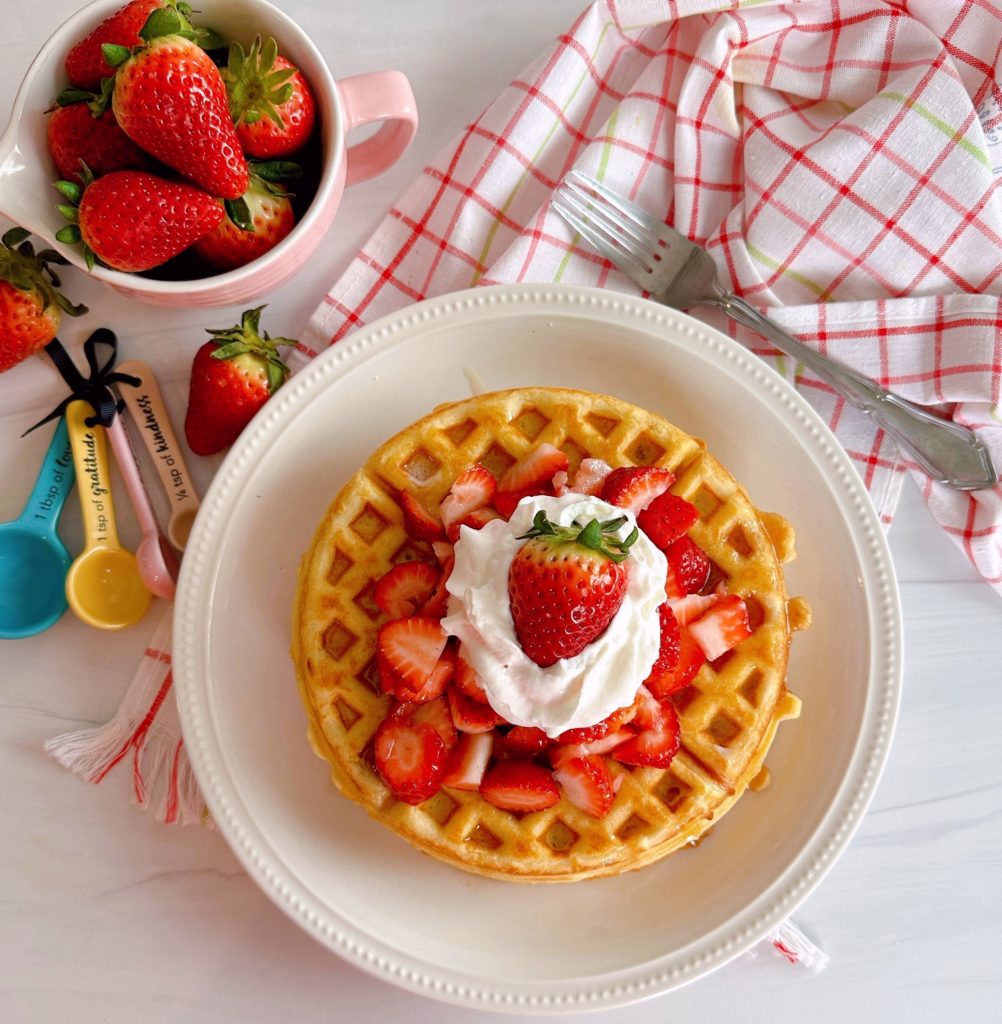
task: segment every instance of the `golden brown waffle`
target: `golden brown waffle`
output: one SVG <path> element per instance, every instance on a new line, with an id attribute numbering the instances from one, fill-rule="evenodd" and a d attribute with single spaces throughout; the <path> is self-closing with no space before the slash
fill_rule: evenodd
<path id="1" fill-rule="evenodd" d="M 794 532 L 781 516 L 757 511 L 742 488 L 700 442 L 654 414 L 613 397 L 563 389 L 527 388 L 483 395 L 438 408 L 384 444 L 348 482 L 332 503 L 301 563 L 293 629 L 293 654 L 314 752 L 330 762 L 335 785 L 377 819 L 427 853 L 479 874 L 518 881 L 565 881 L 611 874 L 643 866 L 697 839 L 728 809 L 760 773 L 779 721 L 799 714 L 799 701 L 786 690 L 785 677 L 791 631 L 808 625 L 810 611 L 801 599 L 787 599 L 780 563 L 794 558 Z M 682 748 L 668 770 L 609 764 L 625 777 L 609 815 L 598 821 L 564 800 L 547 810 L 521 816 L 498 809 L 472 793 L 447 788 L 417 807 L 397 801 L 372 768 L 366 747 L 392 701 L 380 691 L 374 655 L 376 631 L 383 618 L 372 597 L 374 583 L 395 563 L 412 559 L 434 560 L 430 547 L 406 536 L 396 495 L 405 487 L 434 510 L 460 471 L 479 461 L 499 477 L 511 464 L 545 441 L 567 453 L 571 474 L 583 457 L 601 458 L 612 466 L 655 465 L 671 468 L 677 479 L 670 490 L 694 503 L 702 516 L 689 533 L 727 580 L 728 591 L 745 597 L 754 634 L 714 663 L 703 666 L 692 685 L 674 696 L 682 728 Z"/>

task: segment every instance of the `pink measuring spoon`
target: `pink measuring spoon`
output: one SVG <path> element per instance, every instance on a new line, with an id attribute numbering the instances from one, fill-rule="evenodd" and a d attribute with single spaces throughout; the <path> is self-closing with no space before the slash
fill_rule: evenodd
<path id="1" fill-rule="evenodd" d="M 142 531 L 142 538 L 135 553 L 140 575 L 146 588 L 155 596 L 170 600 L 174 598 L 179 567 L 178 558 L 161 531 L 139 469 L 131 443 L 120 415 L 115 415 L 107 431 L 108 437 Z"/>

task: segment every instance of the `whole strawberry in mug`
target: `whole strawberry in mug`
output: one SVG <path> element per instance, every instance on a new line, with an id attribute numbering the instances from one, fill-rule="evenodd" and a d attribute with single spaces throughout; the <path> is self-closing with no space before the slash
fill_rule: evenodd
<path id="1" fill-rule="evenodd" d="M 212 272 L 223 272 L 243 266 L 272 249 L 291 232 L 296 222 L 291 195 L 281 182 L 287 178 L 301 176 L 301 169 L 296 165 L 281 160 L 267 163 L 251 163 L 250 187 L 241 198 L 224 202 L 225 215 L 215 229 L 195 243 L 193 250 Z"/>
<path id="2" fill-rule="evenodd" d="M 228 62 L 222 73 L 229 99 L 229 109 L 244 151 L 249 156 L 268 159 L 289 155 L 303 146 L 311 135 L 315 120 L 316 105 L 310 88 L 301 72 L 285 58 L 279 55 L 276 41 L 271 37 L 263 44 L 257 36 L 246 54 L 238 42 L 230 43 Z"/>
<path id="3" fill-rule="evenodd" d="M 156 9 L 139 32 L 146 45 L 136 48 L 106 44 L 102 49 L 106 60 L 116 69 L 112 107 L 120 127 L 137 145 L 211 194 L 226 199 L 237 199 L 246 191 L 249 182 L 248 169 L 229 113 L 226 89 L 216 65 L 195 40 L 206 42 L 203 30 L 191 30 L 186 20 L 173 8 Z"/>
<path id="4" fill-rule="evenodd" d="M 50 263 L 65 264 L 66 260 L 53 250 L 44 250 L 36 254 L 28 238 L 29 233 L 22 228 L 13 228 L 4 234 L 0 243 L 0 372 L 6 371 L 45 345 L 55 337 L 61 321 L 61 312 L 77 317 L 87 312 L 87 307 L 70 303 L 58 290 L 60 280 L 49 267 Z"/>
<path id="5" fill-rule="evenodd" d="M 95 180 L 85 165 L 80 169 L 84 184 L 61 180 L 55 186 L 68 202 L 56 207 L 70 223 L 57 232 L 56 240 L 71 245 L 82 243 L 84 257 L 90 269 L 97 259 L 109 267 L 128 272 L 140 272 L 159 266 L 180 253 L 217 226 L 223 215 L 223 210 L 210 195 L 188 184 L 168 181 L 156 175 L 140 171 L 115 171 Z"/>
<path id="6" fill-rule="evenodd" d="M 273 339 L 258 329 L 263 306 L 243 312 L 240 325 L 221 330 L 209 330 L 214 339 L 203 344 L 195 355 L 190 380 L 189 403 L 184 425 L 188 445 L 194 454 L 209 455 L 218 452 L 232 444 L 252 418 L 289 376 L 290 372 L 279 356 L 278 345 L 296 345 L 294 340 L 282 337 Z"/>

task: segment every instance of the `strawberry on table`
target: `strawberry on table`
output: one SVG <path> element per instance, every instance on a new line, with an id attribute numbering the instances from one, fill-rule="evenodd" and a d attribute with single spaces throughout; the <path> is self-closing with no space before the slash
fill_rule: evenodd
<path id="1" fill-rule="evenodd" d="M 530 761 L 509 760 L 498 762 L 486 771 L 480 786 L 480 794 L 488 802 L 502 809 L 515 812 L 533 812 L 542 810 L 559 803 L 560 795 L 556 783 L 548 770 Z"/>
<path id="2" fill-rule="evenodd" d="M 184 19 L 176 10 L 166 8 L 155 10 L 139 33 L 145 45 L 134 51 L 124 46 L 104 45 L 103 54 L 116 71 L 112 104 L 116 119 L 125 133 L 147 152 L 215 196 L 236 200 L 248 190 L 249 172 L 229 112 L 225 86 L 215 63 L 193 39 Z"/>
<path id="3" fill-rule="evenodd" d="M 78 88 L 94 91 L 99 89 L 104 78 L 114 74 L 114 69 L 105 60 L 102 48 L 105 43 L 126 47 L 134 47 L 143 45 L 139 33 L 153 11 L 166 5 L 164 0 L 131 0 L 107 18 L 85 38 L 72 47 L 66 57 L 64 66 L 69 81 Z"/>
<path id="4" fill-rule="evenodd" d="M 195 355 L 191 376 L 188 407 L 184 426 L 186 438 L 192 451 L 201 455 L 213 454 L 232 444 L 256 413 L 288 377 L 290 372 L 278 355 L 278 346 L 296 344 L 291 338 L 273 338 L 258 329 L 263 306 L 243 312 L 240 325 L 222 330 L 209 330 L 213 338 L 202 346 Z"/>
<path id="5" fill-rule="evenodd" d="M 276 41 L 269 37 L 264 44 L 258 36 L 246 53 L 237 41 L 230 44 L 228 62 L 222 73 L 229 99 L 230 113 L 245 153 L 257 158 L 273 158 L 287 155 L 301 148 L 311 135 L 314 126 L 316 105 L 311 90 L 301 72 L 279 53 Z"/>
<path id="6" fill-rule="evenodd" d="M 56 235 L 57 240 L 72 245 L 81 243 L 88 267 L 93 267 L 96 260 L 112 268 L 128 272 L 140 272 L 162 265 L 216 227 L 222 216 L 222 210 L 208 194 L 188 184 L 170 181 L 143 171 L 115 171 L 95 180 L 87 167 L 81 169 L 83 184 L 61 180 L 55 186 L 68 202 L 57 207 L 69 222 Z"/>
<path id="7" fill-rule="evenodd" d="M 6 371 L 51 341 L 58 331 L 63 311 L 74 317 L 87 313 L 87 307 L 70 303 L 58 290 L 61 281 L 48 265 L 66 263 L 65 259 L 53 250 L 44 250 L 36 254 L 28 238 L 30 233 L 20 228 L 11 228 L 0 240 L 0 372 Z"/>
<path id="8" fill-rule="evenodd" d="M 151 165 L 148 156 L 121 130 L 111 110 L 96 110 L 89 102 L 80 101 L 57 106 L 52 112 L 47 127 L 47 146 L 60 178 L 81 181 L 82 164 L 86 165 L 96 178 L 113 171 L 129 169 L 143 169 Z"/>
<path id="9" fill-rule="evenodd" d="M 527 541 L 517 552 L 510 565 L 508 583 L 510 607 L 516 635 L 526 655 L 538 665 L 546 667 L 560 659 L 574 657 L 603 632 L 622 604 L 627 585 L 626 569 L 622 564 L 639 533 L 636 529 L 622 541 L 614 535 L 626 521 L 624 516 L 601 523 L 595 518 L 584 526 L 555 526 L 541 509 L 534 518 L 532 530 L 518 538 Z"/>
<path id="10" fill-rule="evenodd" d="M 675 476 L 670 470 L 653 467 L 623 467 L 614 470 L 604 479 L 600 497 L 611 504 L 627 509 L 635 514 L 641 513 L 674 482 Z"/>

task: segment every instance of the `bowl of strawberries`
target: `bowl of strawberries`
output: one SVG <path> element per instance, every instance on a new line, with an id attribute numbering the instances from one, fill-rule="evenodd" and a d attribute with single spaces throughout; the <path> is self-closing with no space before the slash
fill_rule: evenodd
<path id="1" fill-rule="evenodd" d="M 177 307 L 220 306 L 249 301 L 278 286 L 305 263 L 332 222 L 345 187 L 384 171 L 401 156 L 416 132 L 417 116 L 411 87 L 399 71 L 382 71 L 335 80 L 326 62 L 307 35 L 288 16 L 264 0 L 203 0 L 197 13 L 181 0 L 96 0 L 62 25 L 36 55 L 15 100 L 11 121 L 0 140 L 0 212 L 43 239 L 68 260 L 118 292 L 158 305 Z M 383 122 L 372 136 L 350 147 L 345 138 L 351 130 L 374 121 Z"/>

